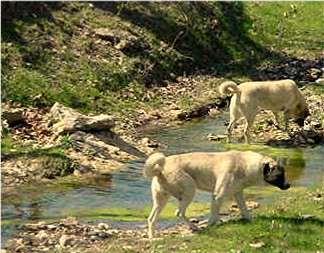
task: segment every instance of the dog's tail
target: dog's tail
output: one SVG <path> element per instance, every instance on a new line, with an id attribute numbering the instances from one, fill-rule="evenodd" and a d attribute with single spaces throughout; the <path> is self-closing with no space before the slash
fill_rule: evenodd
<path id="1" fill-rule="evenodd" d="M 225 97 L 233 94 L 238 92 L 239 91 L 238 86 L 235 82 L 231 81 L 229 81 L 222 83 L 219 87 L 219 91 L 222 96 Z"/>
<path id="2" fill-rule="evenodd" d="M 147 178 L 151 178 L 159 175 L 165 164 L 166 160 L 166 158 L 164 154 L 160 153 L 154 153 L 147 159 L 144 166 L 143 175 Z"/>

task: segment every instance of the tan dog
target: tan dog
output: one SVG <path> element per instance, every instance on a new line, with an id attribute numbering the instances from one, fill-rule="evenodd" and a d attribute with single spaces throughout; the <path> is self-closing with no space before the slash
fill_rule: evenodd
<path id="1" fill-rule="evenodd" d="M 288 119 L 293 118 L 299 126 L 303 126 L 305 118 L 309 115 L 305 99 L 293 80 L 288 80 L 257 82 L 246 82 L 239 85 L 230 81 L 221 84 L 219 88 L 221 95 L 232 95 L 230 106 L 230 122 L 227 131 L 227 140 L 229 143 L 231 134 L 235 126 L 237 120 L 243 116 L 246 121 L 244 132 L 245 142 L 250 144 L 250 129 L 257 114 L 260 108 L 271 110 L 275 116 L 275 123 L 278 124 L 278 116 L 276 112 L 283 111 L 284 115 L 284 128 L 286 132 L 288 129 Z"/>
<path id="2" fill-rule="evenodd" d="M 237 151 L 230 151 L 226 152 L 200 153 L 192 153 L 173 155 L 166 157 L 161 153 L 156 153 L 150 156 L 146 161 L 143 173 L 145 177 L 152 178 L 151 188 L 153 201 L 153 207 L 150 215 L 148 219 L 148 234 L 149 238 L 153 238 L 154 228 L 159 215 L 171 195 L 180 201 L 176 213 L 191 229 L 197 229 L 185 215 L 186 209 L 193 199 L 196 189 L 211 192 L 211 216 L 209 220 L 209 225 L 217 222 L 220 209 L 225 195 L 234 196 L 244 219 L 251 220 L 252 218 L 248 211 L 243 195 L 243 189 L 253 185 L 265 182 L 276 186 L 283 190 L 287 189 L 291 186 L 285 182 L 285 172 L 283 167 L 272 158 L 250 151 L 243 152 Z"/>

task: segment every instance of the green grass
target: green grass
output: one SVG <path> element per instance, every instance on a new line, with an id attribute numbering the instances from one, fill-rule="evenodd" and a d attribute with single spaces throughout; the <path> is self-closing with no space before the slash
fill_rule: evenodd
<path id="1" fill-rule="evenodd" d="M 125 208 L 117 206 L 108 206 L 105 208 L 93 208 L 90 210 L 85 207 L 76 208 L 72 210 L 62 210 L 62 216 L 74 216 L 79 219 L 86 220 L 94 220 L 99 219 L 99 220 L 134 221 L 141 221 L 146 220 L 150 213 L 151 209 L 151 205 L 140 208 Z M 204 214 L 208 214 L 210 210 L 210 202 L 202 202 L 193 202 L 188 209 L 188 217 L 196 217 Z M 173 220 L 177 220 L 177 218 L 174 214 L 177 208 L 177 201 L 170 201 L 166 206 L 160 216 L 160 219 Z"/>
<path id="2" fill-rule="evenodd" d="M 225 77 L 247 78 L 250 71 L 265 61 L 270 61 L 287 51 L 290 55 L 314 57 L 319 55 L 323 45 L 323 2 L 317 2 L 191 2 L 121 2 L 97 3 L 91 4 L 84 2 L 66 2 L 49 5 L 41 3 L 45 11 L 39 13 L 28 5 L 21 3 L 15 3 L 17 13 L 2 22 L 1 38 L 2 76 L 2 101 L 10 101 L 37 106 L 50 106 L 56 101 L 81 111 L 94 113 L 110 111 L 117 114 L 135 110 L 140 105 L 147 88 L 160 83 L 164 79 L 194 72 L 199 69 Z M 151 49 L 129 52 L 121 52 L 111 44 L 92 35 L 95 28 L 107 28 L 136 35 L 151 45 Z M 131 88 L 135 90 L 136 96 L 129 98 L 120 97 L 120 92 Z M 297 11 L 292 11 L 290 5 L 297 5 Z M 182 104 L 187 107 L 186 96 Z M 152 101 L 152 107 L 156 106 L 156 101 Z M 3 10 L 8 5 L 3 4 Z"/>
<path id="3" fill-rule="evenodd" d="M 251 19 L 252 24 L 249 30 L 250 36 L 261 44 L 267 47 L 272 47 L 277 50 L 296 56 L 315 58 L 320 56 L 324 45 L 323 37 L 324 35 L 323 25 L 324 17 L 324 2 L 254 2 L 244 3 L 246 12 Z"/>
<path id="4" fill-rule="evenodd" d="M 319 252 L 323 250 L 324 242 L 324 211 L 323 188 L 316 191 L 302 190 L 296 192 L 284 194 L 276 198 L 274 202 L 261 205 L 261 207 L 253 212 L 254 218 L 253 222 L 247 223 L 237 219 L 233 219 L 222 224 L 223 225 L 209 227 L 189 237 L 175 236 L 166 236 L 161 240 L 155 241 L 142 252 L 248 252 Z M 109 252 L 128 252 L 117 246 Z M 129 252 L 137 252 L 136 242 L 134 246 Z"/>

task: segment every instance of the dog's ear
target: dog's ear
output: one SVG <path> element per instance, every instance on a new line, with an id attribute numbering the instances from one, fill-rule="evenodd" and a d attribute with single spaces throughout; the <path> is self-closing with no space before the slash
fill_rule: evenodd
<path id="1" fill-rule="evenodd" d="M 263 162 L 262 168 L 263 174 L 264 176 L 268 175 L 271 170 L 269 162 L 265 162 L 264 164 Z"/>

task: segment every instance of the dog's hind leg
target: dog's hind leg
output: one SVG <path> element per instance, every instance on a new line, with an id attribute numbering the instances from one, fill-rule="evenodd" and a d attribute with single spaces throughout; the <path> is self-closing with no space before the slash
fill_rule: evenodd
<path id="1" fill-rule="evenodd" d="M 248 117 L 244 116 L 246 121 L 244 130 L 244 134 L 245 142 L 246 144 L 250 144 L 250 131 L 256 115 L 256 112 L 250 112 Z"/>
<path id="2" fill-rule="evenodd" d="M 250 144 L 250 138 L 251 140 L 250 135 L 251 124 L 247 122 L 246 122 L 244 130 L 244 134 L 245 142 L 246 144 Z"/>
<path id="3" fill-rule="evenodd" d="M 246 220 L 251 221 L 252 219 L 252 217 L 248 210 L 247 205 L 246 207 L 246 202 L 242 191 L 235 193 L 234 196 L 235 199 L 242 215 L 242 218 Z"/>
<path id="4" fill-rule="evenodd" d="M 148 218 L 148 236 L 151 240 L 153 238 L 155 226 L 159 215 L 165 206 L 170 196 L 168 193 L 164 192 L 152 192 L 153 202 L 153 207 L 151 212 Z"/>
<path id="5" fill-rule="evenodd" d="M 231 120 L 227 128 L 227 142 L 230 143 L 231 139 L 231 135 L 236 124 L 236 120 L 238 119 L 231 119 Z"/>
<path id="6" fill-rule="evenodd" d="M 179 205 L 178 209 L 175 214 L 192 230 L 194 231 L 197 230 L 197 226 L 195 225 L 191 222 L 190 221 L 188 217 L 186 217 L 185 213 L 187 208 L 190 203 L 186 202 L 180 202 Z"/>
<path id="7" fill-rule="evenodd" d="M 239 108 L 239 105 L 237 105 L 237 99 L 238 99 L 236 95 L 233 95 L 232 100 L 231 98 L 230 109 L 230 122 L 227 128 L 227 142 L 229 143 L 231 140 L 231 135 L 233 131 L 236 126 L 236 122 L 241 118 L 242 114 Z"/>

